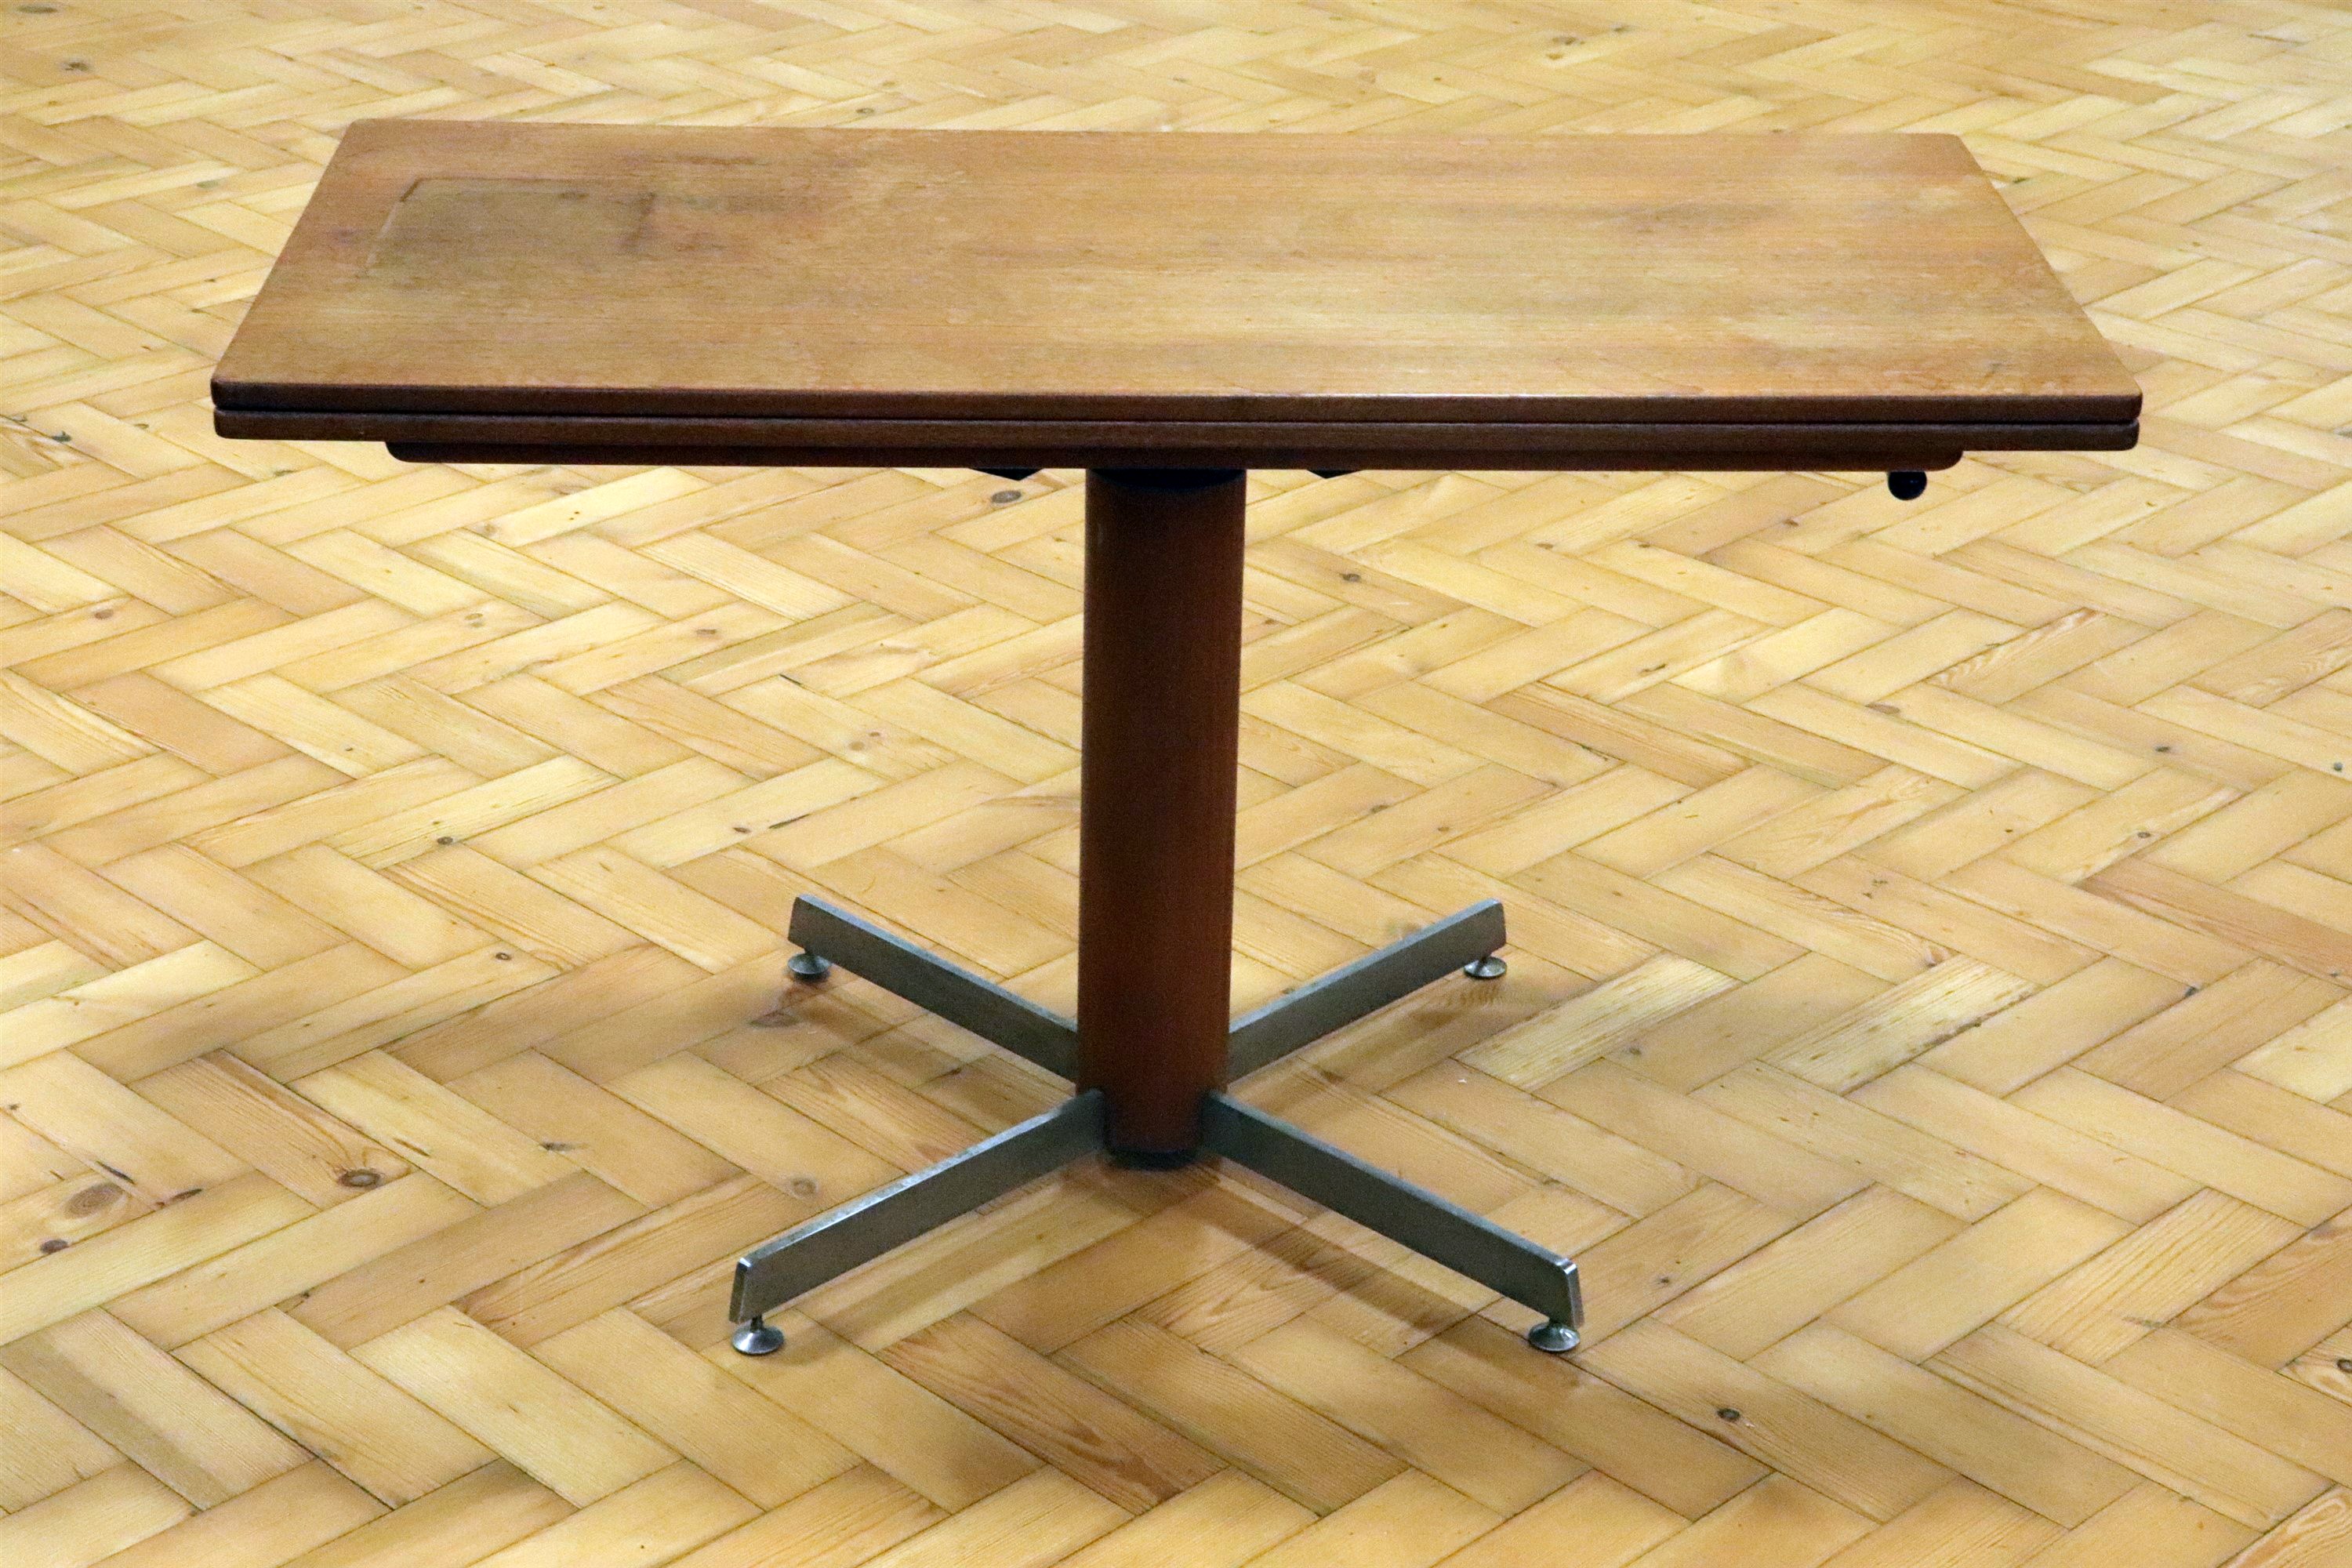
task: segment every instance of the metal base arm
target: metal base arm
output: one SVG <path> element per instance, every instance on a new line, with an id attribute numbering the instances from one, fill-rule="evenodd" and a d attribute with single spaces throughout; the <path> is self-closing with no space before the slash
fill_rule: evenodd
<path id="1" fill-rule="evenodd" d="M 1385 1006 L 1457 969 L 1488 979 L 1502 973 L 1501 962 L 1491 957 L 1507 941 L 1503 906 L 1487 900 L 1447 917 L 1258 1007 L 1232 1023 L 1228 1048 L 1229 1077 L 1239 1079 Z M 805 955 L 834 963 L 1066 1079 L 1076 1077 L 1076 1028 L 1071 1020 L 820 900 L 804 897 L 795 900 L 788 935 Z M 793 969 L 796 979 L 822 979 L 803 966 Z"/>
<path id="2" fill-rule="evenodd" d="M 1074 1022 L 1011 991 L 817 899 L 796 898 L 788 930 L 789 939 L 806 952 L 817 955 L 1063 1078 L 1076 1078 L 1076 1030 Z"/>
<path id="3" fill-rule="evenodd" d="M 1494 954 L 1506 940 L 1503 905 L 1491 900 L 1472 906 L 1302 985 L 1234 1021 L 1228 1039 L 1229 1077 L 1238 1079 L 1410 994 L 1455 970 L 1463 970 Z"/>
<path id="4" fill-rule="evenodd" d="M 794 1228 L 738 1259 L 729 1316 L 746 1324 L 734 1342 L 746 1354 L 769 1354 L 784 1343 L 764 1313 L 1013 1189 L 1104 1147 L 1104 1110 L 1101 1092 L 1091 1089 L 921 1172 L 892 1183 Z M 1213 1093 L 1203 1106 L 1204 1148 L 1246 1167 L 1544 1315 L 1528 1340 L 1539 1348 L 1558 1352 L 1575 1348 L 1583 1311 L 1576 1264 L 1227 1095 Z"/>
<path id="5" fill-rule="evenodd" d="M 1103 1148 L 1105 1119 L 1101 1092 L 1090 1090 L 966 1149 L 930 1168 L 898 1180 L 799 1226 L 740 1258 L 736 1266 L 729 1315 L 737 1321 L 751 1320 L 1008 1192 Z"/>
<path id="6" fill-rule="evenodd" d="M 1203 1108 L 1205 1147 L 1546 1316 L 1530 1342 L 1541 1349 L 1562 1351 L 1573 1348 L 1584 1316 L 1576 1264 L 1475 1215 L 1223 1093 L 1214 1093 Z"/>

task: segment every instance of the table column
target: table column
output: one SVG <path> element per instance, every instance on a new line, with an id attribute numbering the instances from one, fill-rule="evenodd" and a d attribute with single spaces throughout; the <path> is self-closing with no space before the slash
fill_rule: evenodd
<path id="1" fill-rule="evenodd" d="M 1080 1088 L 1105 1090 L 1110 1150 L 1138 1164 L 1179 1164 L 1200 1147 L 1202 1097 L 1224 1083 L 1228 1033 L 1245 474 L 1237 470 L 1091 470 L 1087 479 L 1077 1037 Z"/>

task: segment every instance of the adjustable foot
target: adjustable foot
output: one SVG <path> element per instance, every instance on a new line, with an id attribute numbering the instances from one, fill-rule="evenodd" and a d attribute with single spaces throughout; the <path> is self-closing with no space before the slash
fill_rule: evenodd
<path id="1" fill-rule="evenodd" d="M 1484 981 L 1491 981 L 1501 977 L 1508 971 L 1507 963 L 1496 955 L 1489 954 L 1465 965 L 1463 972 L 1469 978 Z"/>
<path id="2" fill-rule="evenodd" d="M 793 980 L 807 985 L 823 982 L 831 973 L 832 964 L 828 960 L 814 953 L 804 951 L 794 954 L 786 962 L 786 971 Z"/>
<path id="3" fill-rule="evenodd" d="M 784 1346 L 785 1337 L 782 1331 L 767 1322 L 763 1315 L 755 1314 L 738 1330 L 731 1338 L 731 1344 L 738 1352 L 750 1356 L 762 1356 L 773 1353 Z"/>
<path id="4" fill-rule="evenodd" d="M 1580 1341 L 1580 1333 L 1567 1322 L 1549 1319 L 1530 1329 L 1526 1337 L 1528 1343 L 1538 1350 L 1551 1353 L 1565 1353 L 1577 1348 Z"/>
<path id="5" fill-rule="evenodd" d="M 1890 492 L 1895 499 L 1906 501 L 1916 499 L 1925 492 L 1927 483 L 1927 473 L 1919 471 L 1895 471 L 1887 474 L 1887 483 Z"/>

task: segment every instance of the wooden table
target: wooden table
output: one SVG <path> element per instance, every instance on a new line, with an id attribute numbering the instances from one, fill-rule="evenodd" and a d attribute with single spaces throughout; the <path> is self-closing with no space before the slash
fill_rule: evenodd
<path id="1" fill-rule="evenodd" d="M 1228 1000 L 1245 469 L 1260 468 L 1885 469 L 1902 496 L 1970 449 L 2126 449 L 2135 441 L 2140 395 L 1956 138 L 1934 135 L 1444 138 L 728 129 L 379 121 L 353 124 L 215 377 L 217 429 L 228 437 L 382 441 L 416 461 L 967 466 L 1002 474 L 1083 466 L 1087 471 L 1078 1017 L 1069 1021 L 817 900 L 794 907 L 795 978 L 815 984 L 835 962 L 1074 1080 L 1066 1104 L 772 1241 L 738 1265 L 733 1308 L 748 1353 L 781 1345 L 766 1310 L 1083 1153 L 1169 1165 L 1210 1151 L 1246 1164 L 1534 1308 L 1539 1348 L 1571 1349 L 1581 1310 L 1573 1264 L 1245 1105 L 1227 1083 L 1447 973 L 1501 973 L 1502 910 L 1480 904 L 1233 1021 Z"/>

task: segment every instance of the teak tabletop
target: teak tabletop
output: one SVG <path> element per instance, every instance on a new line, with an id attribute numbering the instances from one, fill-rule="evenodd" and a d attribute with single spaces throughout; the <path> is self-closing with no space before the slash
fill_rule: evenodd
<path id="1" fill-rule="evenodd" d="M 1143 1165 L 1223 1155 L 1477 1280 L 1535 1314 L 1530 1343 L 1572 1350 L 1583 1310 L 1575 1264 L 1226 1093 L 1230 1083 L 1456 970 L 1486 981 L 1505 972 L 1503 908 L 1484 900 L 1234 1020 L 1229 1008 L 1247 468 L 1824 468 L 1902 469 L 1904 496 L 1970 448 L 2120 449 L 2135 440 L 2139 394 L 1956 139 L 1942 136 L 1415 138 L 658 128 L 373 121 L 352 127 L 217 373 L 218 426 L 225 435 L 383 440 L 403 457 L 569 462 L 1087 467 L 1076 1018 L 1072 1020 L 813 897 L 793 903 L 792 976 L 815 985 L 837 964 L 1074 1082 L 1062 1105 L 808 1223 L 739 1261 L 731 1306 L 746 1354 L 780 1347 L 765 1311 L 1053 1168 L 1100 1150 Z"/>
<path id="2" fill-rule="evenodd" d="M 1550 136 L 1523 139 L 665 127 L 370 121 L 352 126 L 214 381 L 221 430 L 237 436 L 392 440 L 422 455 L 551 458 L 589 446 L 634 458 L 768 462 L 1538 468 L 1944 468 L 1969 448 L 2121 449 L 2133 442 L 2140 395 L 1956 137 L 1907 134 Z"/>

